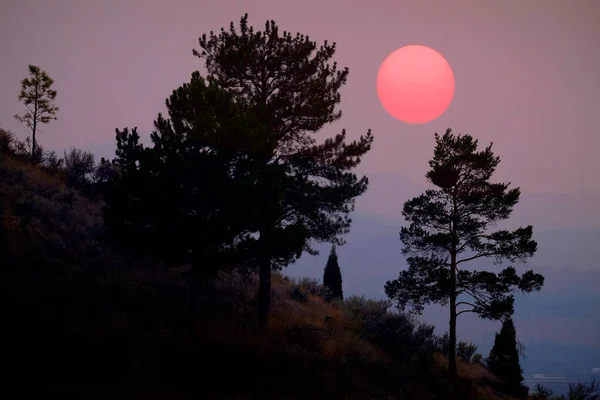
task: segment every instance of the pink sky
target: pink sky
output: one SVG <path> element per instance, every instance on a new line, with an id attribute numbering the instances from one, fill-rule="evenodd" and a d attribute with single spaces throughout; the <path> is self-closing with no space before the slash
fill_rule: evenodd
<path id="1" fill-rule="evenodd" d="M 37 64 L 54 78 L 60 119 L 44 127 L 38 141 L 47 149 L 61 150 L 75 145 L 101 156 L 114 157 L 114 128 L 137 126 L 145 138 L 149 135 L 158 112 L 165 111 L 164 101 L 176 87 L 189 80 L 192 70 L 203 70 L 203 63 L 191 54 L 202 34 L 225 27 L 248 11 L 250 24 L 262 30 L 266 19 L 274 19 L 282 30 L 308 34 L 312 40 L 337 42 L 336 62 L 351 69 L 347 84 L 342 91 L 343 119 L 322 131 L 324 138 L 346 128 L 351 140 L 372 129 L 375 136 L 374 145 L 360 169 L 370 174 L 372 183 L 367 194 L 359 201 L 356 209 L 399 219 L 403 201 L 420 193 L 428 163 L 433 154 L 434 132 L 444 132 L 447 127 L 476 136 L 484 146 L 493 140 L 495 151 L 503 160 L 494 179 L 509 181 L 523 189 L 523 200 L 515 210 L 514 224 L 532 223 L 536 229 L 600 228 L 600 158 L 598 154 L 600 147 L 600 0 L 369 0 L 194 0 L 3 0 L 0 9 L 0 124 L 24 139 L 29 132 L 11 116 L 24 110 L 17 98 L 20 80 L 27 75 L 27 64 Z M 451 65 L 456 79 L 455 96 L 448 110 L 438 119 L 423 125 L 406 125 L 392 118 L 380 104 L 376 90 L 377 73 L 383 60 L 397 48 L 412 44 L 426 45 L 441 53 Z M 596 241 L 589 234 L 586 242 L 567 243 L 560 247 L 551 242 L 539 244 L 543 259 L 563 259 L 584 246 L 582 267 L 598 270 Z M 582 341 L 598 329 L 593 320 L 586 331 L 578 326 L 572 335 Z M 386 270 L 390 279 L 396 275 L 395 266 Z M 367 276 L 359 269 L 361 290 Z M 322 266 L 315 263 L 314 270 L 320 275 Z M 552 331 L 557 325 L 542 325 Z M 384 281 L 374 283 L 378 291 Z M 305 276 L 308 269 L 297 272 Z"/>
<path id="2" fill-rule="evenodd" d="M 105 156 L 112 156 L 115 127 L 136 126 L 147 135 L 158 112 L 164 110 L 164 101 L 173 89 L 189 79 L 191 72 L 204 66 L 192 53 L 202 33 L 226 27 L 248 11 L 250 23 L 261 30 L 266 19 L 274 19 L 282 30 L 299 31 L 320 42 L 326 40 L 338 42 L 337 63 L 350 68 L 349 80 L 342 93 L 343 120 L 323 130 L 324 137 L 347 127 L 350 138 L 356 138 L 371 127 L 376 138 L 372 152 L 364 159 L 363 172 L 394 173 L 420 185 L 433 151 L 433 132 L 443 132 L 447 127 L 476 136 L 484 145 L 493 140 L 496 152 L 503 160 L 496 178 L 511 181 L 529 193 L 553 193 L 580 196 L 600 196 L 600 159 L 597 155 L 600 142 L 597 119 L 600 107 L 600 52 L 596 51 L 600 42 L 600 2 L 592 0 L 498 1 L 365 1 L 317 0 L 292 1 L 258 0 L 251 1 L 131 0 L 4 0 L 0 17 L 0 124 L 24 138 L 28 131 L 11 116 L 23 110 L 17 99 L 20 80 L 27 75 L 27 64 L 36 64 L 53 76 L 58 94 L 59 120 L 44 127 L 39 140 L 45 148 L 59 150 L 75 145 Z M 422 44 L 438 51 L 449 61 L 456 78 L 455 98 L 447 111 L 438 119 L 423 125 L 405 125 L 388 115 L 377 98 L 375 83 L 379 65 L 392 51 L 407 44 Z"/>

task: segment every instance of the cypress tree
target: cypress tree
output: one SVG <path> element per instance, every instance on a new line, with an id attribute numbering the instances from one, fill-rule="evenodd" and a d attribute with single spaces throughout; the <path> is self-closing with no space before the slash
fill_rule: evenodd
<path id="1" fill-rule="evenodd" d="M 324 269 L 323 282 L 324 286 L 331 291 L 334 298 L 343 299 L 342 280 L 341 271 L 338 262 L 337 254 L 335 245 L 333 245 L 326 265 Z"/>
<path id="2" fill-rule="evenodd" d="M 528 390 L 522 383 L 524 379 L 520 365 L 516 334 L 516 330 L 512 319 L 509 318 L 504 321 L 500 332 L 496 334 L 494 344 L 487 360 L 488 368 L 492 373 L 505 382 L 507 393 L 522 398 L 526 398 L 528 394 Z"/>

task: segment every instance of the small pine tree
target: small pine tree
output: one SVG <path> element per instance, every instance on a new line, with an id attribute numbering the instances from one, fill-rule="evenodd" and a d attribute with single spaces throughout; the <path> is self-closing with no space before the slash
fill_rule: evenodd
<path id="1" fill-rule="evenodd" d="M 338 262 L 337 254 L 335 245 L 333 245 L 324 271 L 323 280 L 323 285 L 331 291 L 334 298 L 343 299 L 342 280 L 341 271 Z"/>
<path id="2" fill-rule="evenodd" d="M 504 321 L 500 332 L 496 334 L 494 344 L 487 360 L 488 367 L 491 372 L 506 383 L 507 393 L 522 398 L 526 398 L 528 394 L 528 390 L 522 383 L 524 379 L 522 373 L 519 361 L 519 354 L 515 327 L 512 319 L 509 318 Z"/>
<path id="3" fill-rule="evenodd" d="M 38 153 L 36 147 L 37 147 L 36 134 L 39 130 L 38 124 L 46 124 L 53 120 L 57 119 L 56 115 L 59 109 L 54 103 L 57 93 L 52 87 L 54 82 L 45 71 L 34 65 L 29 65 L 30 78 L 24 78 L 21 82 L 21 90 L 19 94 L 18 99 L 24 103 L 26 111 L 23 115 L 15 115 L 14 118 L 21 122 L 26 124 L 32 131 L 32 142 L 31 155 L 33 161 Z"/>

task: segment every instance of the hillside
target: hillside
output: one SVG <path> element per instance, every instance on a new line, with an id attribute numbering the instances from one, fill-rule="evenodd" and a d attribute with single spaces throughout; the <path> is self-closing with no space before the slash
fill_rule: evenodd
<path id="1" fill-rule="evenodd" d="M 185 330 L 183 317 L 187 301 L 186 266 L 168 268 L 155 260 L 122 254 L 106 243 L 101 213 L 102 201 L 88 199 L 76 188 L 70 187 L 60 175 L 48 173 L 29 163 L 10 156 L 2 156 L 0 163 L 0 261 L 4 273 L 5 319 L 11 380 L 21 393 L 32 392 L 89 398 L 289 398 L 499 399 L 504 398 L 494 388 L 497 382 L 481 365 L 460 362 L 460 381 L 452 382 L 446 375 L 443 356 L 435 354 L 435 338 L 427 328 L 402 316 L 385 313 L 386 303 L 355 297 L 339 302 L 327 302 L 321 297 L 318 283 L 308 280 L 293 280 L 276 275 L 274 279 L 272 316 L 265 335 L 260 335 L 254 327 L 255 276 L 232 271 L 221 275 L 204 289 L 200 318 L 194 326 Z"/>

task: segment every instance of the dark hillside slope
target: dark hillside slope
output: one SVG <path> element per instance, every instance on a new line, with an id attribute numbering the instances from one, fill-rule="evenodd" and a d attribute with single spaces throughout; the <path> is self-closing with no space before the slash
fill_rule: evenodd
<path id="1" fill-rule="evenodd" d="M 378 320 L 373 319 L 379 303 L 358 298 L 332 304 L 322 300 L 320 286 L 314 282 L 297 282 L 278 275 L 274 277 L 272 318 L 264 336 L 253 328 L 255 278 L 234 273 L 223 274 L 203 292 L 203 313 L 197 325 L 187 330 L 181 329 L 187 297 L 185 266 L 168 269 L 155 260 L 130 257 L 119 252 L 105 242 L 100 201 L 92 201 L 66 185 L 60 175 L 49 174 L 26 162 L 4 155 L 0 162 L 0 262 L 2 269 L 3 316 L 5 377 L 22 396 L 28 391 L 81 398 L 299 398 L 501 399 L 493 388 L 495 379 L 478 364 L 461 363 L 460 382 L 450 383 L 441 358 L 435 358 L 418 336 L 415 324 L 400 317 L 380 315 Z M 400 331 L 384 331 L 389 321 L 400 324 Z"/>

